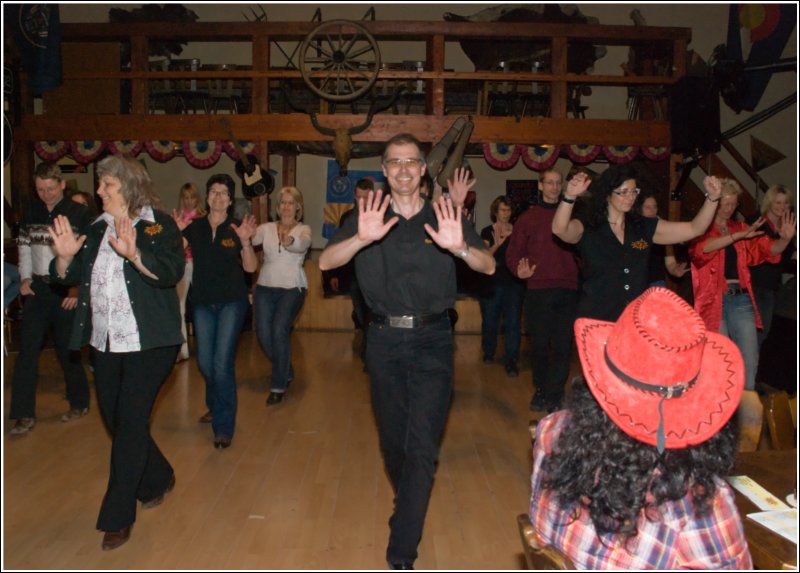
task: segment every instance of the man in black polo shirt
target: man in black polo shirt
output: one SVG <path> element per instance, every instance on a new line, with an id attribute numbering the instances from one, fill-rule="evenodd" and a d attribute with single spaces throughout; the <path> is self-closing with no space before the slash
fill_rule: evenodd
<path id="1" fill-rule="evenodd" d="M 54 254 L 48 229 L 57 215 L 67 216 L 76 235 L 85 234 L 89 221 L 88 211 L 85 206 L 64 197 L 65 184 L 59 167 L 52 163 L 40 163 L 35 170 L 34 179 L 37 197 L 24 211 L 20 225 L 19 248 L 20 293 L 24 298 L 20 352 L 17 358 L 12 381 L 10 417 L 15 423 L 10 432 L 13 436 L 25 434 L 34 428 L 38 360 L 44 338 L 51 326 L 56 354 L 65 376 L 67 397 L 71 409 L 60 418 L 66 423 L 88 414 L 89 400 L 88 381 L 78 353 L 69 352 L 68 344 L 77 302 L 76 295 L 67 287 L 50 283 L 49 266 Z"/>
<path id="2" fill-rule="evenodd" d="M 433 203 L 424 200 L 419 193 L 420 178 L 425 172 L 425 162 L 420 144 L 411 134 L 399 134 L 387 143 L 383 157 L 383 171 L 392 192 L 387 197 L 370 192 L 367 199 L 359 202 L 359 213 L 338 230 L 320 257 L 319 266 L 323 270 L 339 267 L 354 258 L 359 285 L 373 314 L 367 333 L 366 361 L 372 384 L 372 399 L 386 471 L 395 491 L 395 509 L 390 521 L 391 532 L 386 555 L 393 569 L 412 569 L 421 536 L 438 456 L 440 438 L 446 422 L 453 382 L 453 338 L 447 310 L 454 306 L 456 295 L 455 256 L 462 258 L 473 270 L 489 274 L 494 273 L 495 263 L 476 231 L 448 199 Z"/>

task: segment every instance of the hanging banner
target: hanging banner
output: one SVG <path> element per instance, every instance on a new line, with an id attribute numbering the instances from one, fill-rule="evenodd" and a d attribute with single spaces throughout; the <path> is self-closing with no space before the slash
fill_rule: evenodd
<path id="1" fill-rule="evenodd" d="M 597 145 L 581 144 L 572 144 L 566 147 L 567 154 L 573 163 L 582 164 L 591 163 L 599 154 L 601 150 L 601 146 Z"/>
<path id="2" fill-rule="evenodd" d="M 96 159 L 106 147 L 105 142 L 98 140 L 78 140 L 71 142 L 70 146 L 72 155 L 76 161 L 81 164 L 86 164 L 90 163 Z"/>
<path id="3" fill-rule="evenodd" d="M 69 152 L 69 142 L 65 141 L 39 141 L 34 143 L 34 149 L 37 155 L 42 159 L 48 161 L 56 161 L 65 155 Z"/>
<path id="4" fill-rule="evenodd" d="M 619 145 L 615 146 L 603 146 L 603 152 L 610 163 L 624 163 L 632 161 L 637 155 L 639 150 L 638 146 L 626 146 Z"/>
<path id="5" fill-rule="evenodd" d="M 643 146 L 640 150 L 643 155 L 648 159 L 654 161 L 661 161 L 665 160 L 669 157 L 670 153 L 670 149 L 667 147 L 663 147 Z"/>
<path id="6" fill-rule="evenodd" d="M 338 164 L 335 160 L 328 160 L 327 167 L 326 202 L 323 221 L 322 236 L 327 239 L 332 236 L 338 227 L 341 215 L 352 208 L 354 204 L 354 193 L 355 185 L 361 178 L 372 179 L 375 190 L 381 189 L 386 190 L 385 178 L 382 171 L 371 171 L 349 170 L 345 176 L 341 176 Z"/>
<path id="7" fill-rule="evenodd" d="M 150 156 L 157 161 L 162 162 L 166 162 L 175 156 L 177 152 L 176 149 L 176 143 L 168 140 L 164 140 L 160 141 L 146 141 L 145 146 Z"/>
<path id="8" fill-rule="evenodd" d="M 223 149 L 228 156 L 236 162 L 240 159 L 239 155 L 234 144 L 229 141 L 224 141 L 222 144 Z M 239 141 L 240 146 L 245 154 L 259 154 L 258 147 L 255 142 Z"/>
<path id="9" fill-rule="evenodd" d="M 133 140 L 117 140 L 115 141 L 108 141 L 107 146 L 110 152 L 115 155 L 119 155 L 135 157 L 139 154 L 144 146 L 143 141 Z"/>
<path id="10" fill-rule="evenodd" d="M 184 155 L 187 161 L 192 165 L 199 168 L 207 168 L 217 163 L 221 155 L 223 146 L 221 141 L 183 141 L 183 147 Z"/>
<path id="11" fill-rule="evenodd" d="M 504 170 L 510 169 L 516 165 L 523 151 L 524 146 L 518 145 L 511 145 L 500 143 L 483 143 L 483 149 L 484 157 L 489 165 L 495 169 Z"/>
<path id="12" fill-rule="evenodd" d="M 547 169 L 554 165 L 559 156 L 559 146 L 551 145 L 546 145 L 542 146 L 536 145 L 531 145 L 525 147 L 521 154 L 524 164 L 529 168 L 538 171 L 542 171 Z"/>

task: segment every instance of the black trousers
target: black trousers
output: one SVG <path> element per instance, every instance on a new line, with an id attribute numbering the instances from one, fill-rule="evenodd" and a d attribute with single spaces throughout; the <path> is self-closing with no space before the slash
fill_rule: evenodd
<path id="1" fill-rule="evenodd" d="M 366 358 L 371 384 L 373 405 L 385 467 L 395 493 L 394 513 L 389 520 L 391 532 L 386 555 L 389 562 L 413 562 L 416 558 L 434 478 L 442 433 L 447 419 L 453 386 L 453 338 L 449 318 L 445 315 L 439 322 L 414 329 L 404 329 L 371 323 L 368 328 Z"/>
<path id="2" fill-rule="evenodd" d="M 573 327 L 576 316 L 578 293 L 573 290 L 560 288 L 527 290 L 524 302 L 527 328 L 531 338 L 531 350 L 533 381 L 537 392 L 544 400 L 554 404 L 560 403 L 564 394 L 564 388 L 569 374 L 571 349 L 574 336 Z"/>
<path id="3" fill-rule="evenodd" d="M 149 501 L 165 491 L 173 474 L 173 469 L 150 436 L 150 416 L 154 402 L 163 383 L 172 371 L 180 346 L 176 345 L 134 352 L 118 353 L 95 351 L 95 381 L 100 409 L 112 439 L 110 475 L 97 523 L 97 529 L 105 531 L 117 531 L 135 522 L 137 500 Z"/>
<path id="4" fill-rule="evenodd" d="M 89 389 L 86 375 L 79 352 L 71 352 L 68 347 L 75 311 L 62 309 L 61 305 L 67 292 L 66 287 L 48 284 L 37 278 L 30 283 L 35 295 L 25 297 L 21 327 L 20 350 L 16 363 L 12 380 L 10 414 L 10 419 L 34 418 L 36 406 L 36 391 L 38 379 L 38 363 L 42 345 L 51 326 L 57 358 L 64 373 L 66 385 L 66 395 L 71 408 L 85 408 L 89 406 Z"/>

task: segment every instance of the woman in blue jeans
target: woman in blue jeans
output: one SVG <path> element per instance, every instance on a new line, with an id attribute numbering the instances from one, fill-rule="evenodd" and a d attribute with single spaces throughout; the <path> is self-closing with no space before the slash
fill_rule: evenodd
<path id="1" fill-rule="evenodd" d="M 258 262 L 251 241 L 256 228 L 253 216 L 245 216 L 240 225 L 232 216 L 235 193 L 235 182 L 227 174 L 215 174 L 206 183 L 208 215 L 188 222 L 176 216 L 174 218 L 192 252 L 194 264 L 193 277 L 193 312 L 198 366 L 206 382 L 206 403 L 208 410 L 200 419 L 201 424 L 211 422 L 214 435 L 214 448 L 228 449 L 234 436 L 237 399 L 235 372 L 235 352 L 249 304 L 244 272 L 255 272 Z"/>
<path id="2" fill-rule="evenodd" d="M 509 377 L 517 377 L 519 373 L 517 365 L 521 336 L 521 319 L 522 305 L 525 294 L 525 283 L 516 278 L 508 269 L 505 263 L 506 253 L 513 227 L 510 221 L 512 213 L 511 206 L 507 198 L 500 196 L 493 201 L 490 207 L 491 225 L 484 228 L 481 232 L 481 236 L 496 261 L 496 273 L 492 276 L 487 278 L 487 292 L 483 293 L 479 301 L 482 319 L 482 346 L 484 363 L 492 363 L 496 352 L 499 323 L 502 315 L 505 343 L 505 353 L 504 360 L 506 372 Z"/>
<path id="3" fill-rule="evenodd" d="M 291 359 L 290 337 L 293 324 L 304 302 L 308 285 L 303 266 L 304 259 L 311 244 L 311 228 L 301 222 L 303 215 L 303 196 L 296 187 L 285 187 L 280 191 L 276 214 L 277 221 L 259 225 L 253 238 L 253 245 L 263 245 L 263 264 L 259 274 L 254 298 L 256 331 L 261 347 L 272 363 L 271 385 L 267 405 L 280 404 L 294 375 Z"/>

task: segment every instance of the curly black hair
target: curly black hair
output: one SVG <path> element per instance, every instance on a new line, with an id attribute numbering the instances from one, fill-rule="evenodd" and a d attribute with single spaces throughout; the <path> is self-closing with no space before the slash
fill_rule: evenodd
<path id="1" fill-rule="evenodd" d="M 601 408 L 590 392 L 582 377 L 573 380 L 568 409 L 571 413 L 569 422 L 556 440 L 552 453 L 543 460 L 543 487 L 555 491 L 557 500 L 562 508 L 574 508 L 573 514 L 576 519 L 583 508 L 589 513 L 599 537 L 618 536 L 624 542 L 638 535 L 637 522 L 641 510 L 648 516 L 658 514 L 652 510 L 668 501 L 679 500 L 690 492 L 696 515 L 701 516 L 707 512 L 716 493 L 715 477 L 728 476 L 734 465 L 737 445 L 738 427 L 734 416 L 718 433 L 704 443 L 682 449 L 667 449 L 660 455 L 655 447 L 633 439 L 619 429 Z"/>
<path id="2" fill-rule="evenodd" d="M 591 185 L 591 209 L 586 220 L 588 224 L 595 227 L 606 224 L 608 217 L 608 200 L 612 192 L 619 187 L 626 181 L 630 179 L 638 180 L 638 173 L 634 167 L 626 164 L 616 164 L 605 170 Z M 634 213 L 630 213 L 629 216 L 639 217 Z"/>

